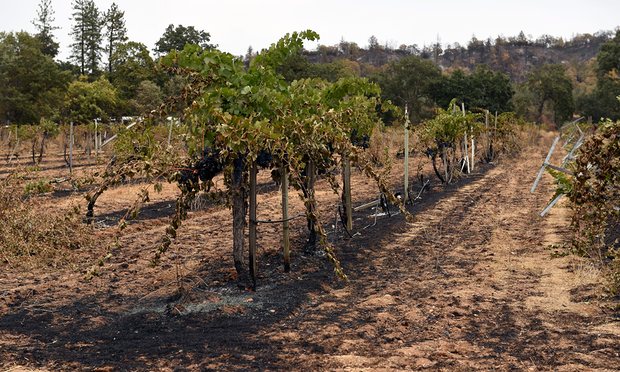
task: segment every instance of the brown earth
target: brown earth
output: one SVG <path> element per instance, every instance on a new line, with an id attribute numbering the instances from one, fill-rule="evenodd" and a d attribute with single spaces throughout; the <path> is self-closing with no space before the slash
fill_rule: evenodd
<path id="1" fill-rule="evenodd" d="M 546 177 L 535 195 L 528 191 L 548 147 L 549 135 L 543 143 L 497 165 L 485 166 L 446 189 L 436 184 L 411 209 L 417 220 L 408 225 L 401 216 L 378 217 L 375 226 L 369 210 L 356 214 L 354 239 L 349 239 L 331 226 L 327 226 L 350 283 L 339 282 L 325 258 L 300 254 L 305 237 L 303 219 L 293 221 L 294 251 L 292 273 L 282 272 L 278 224 L 260 224 L 260 285 L 256 292 L 237 290 L 230 256 L 230 211 L 221 205 L 210 204 L 190 216 L 160 267 L 148 266 L 174 203 L 175 188 L 169 187 L 153 198 L 140 219 L 128 227 L 116 248 L 108 244 L 116 229 L 110 226 L 130 203 L 140 185 L 123 185 L 103 195 L 97 209 L 99 225 L 93 232 L 102 241 L 99 252 L 77 252 L 74 267 L 20 271 L 5 265 L 0 275 L 0 369 L 9 370 L 357 370 L 620 370 L 620 315 L 602 296 L 600 272 L 590 262 L 573 256 L 553 258 L 552 244 L 562 243 L 568 236 L 569 210 L 561 204 L 544 219 L 537 216 L 550 197 L 552 186 Z M 278 218 L 279 193 L 263 174 L 258 219 Z M 358 174 L 354 179 L 355 205 L 375 198 L 376 190 Z M 324 221 L 333 220 L 336 200 L 322 181 L 318 184 Z M 51 204 L 62 205 L 81 201 L 79 193 L 48 196 Z M 93 279 L 85 280 L 84 269 L 109 254 Z M 291 215 L 302 211 L 300 200 L 293 202 Z"/>

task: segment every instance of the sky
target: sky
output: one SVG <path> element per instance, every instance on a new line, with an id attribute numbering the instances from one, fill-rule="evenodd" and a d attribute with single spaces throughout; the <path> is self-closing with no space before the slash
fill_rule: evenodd
<path id="1" fill-rule="evenodd" d="M 366 47 L 370 36 L 375 35 L 380 43 L 396 47 L 402 44 L 430 45 L 438 40 L 444 45 L 457 42 L 464 45 L 475 35 L 479 40 L 499 36 L 515 36 L 521 31 L 535 38 L 544 34 L 567 38 L 580 33 L 592 33 L 602 30 L 613 30 L 620 26 L 620 0 L 409 0 L 291 0 L 287 1 L 265 0 L 204 1 L 194 0 L 116 0 L 117 5 L 124 11 L 129 40 L 145 43 L 150 50 L 169 24 L 193 26 L 211 33 L 211 43 L 218 44 L 220 49 L 238 55 L 244 55 L 250 45 L 255 51 L 269 46 L 287 32 L 311 29 L 321 34 L 320 44 L 335 45 L 342 39 L 358 43 L 362 47 Z M 35 31 L 31 21 L 35 18 L 39 0 L 0 0 L 0 31 Z M 61 45 L 59 60 L 67 59 L 69 54 L 72 0 L 51 0 L 55 11 L 56 39 Z M 94 0 L 101 11 L 108 9 L 113 0 Z M 316 49 L 317 43 L 306 44 L 307 49 Z"/>

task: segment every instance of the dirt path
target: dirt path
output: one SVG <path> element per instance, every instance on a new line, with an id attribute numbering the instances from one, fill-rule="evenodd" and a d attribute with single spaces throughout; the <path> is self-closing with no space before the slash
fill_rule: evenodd
<path id="1" fill-rule="evenodd" d="M 585 261 L 573 257 L 551 258 L 550 244 L 560 242 L 568 227 L 567 209 L 557 207 L 546 220 L 536 216 L 551 194 L 547 179 L 538 194 L 529 194 L 530 183 L 545 151 L 543 147 L 475 176 L 434 198 L 430 196 L 415 208 L 416 222 L 408 225 L 395 219 L 383 220 L 375 227 L 363 231 L 360 238 L 338 243 L 342 248 L 339 255 L 351 280 L 347 286 L 332 279 L 329 266 L 318 258 L 298 256 L 296 271 L 287 275 L 266 267 L 275 260 L 262 259 L 263 285 L 256 293 L 239 292 L 229 286 L 203 289 L 174 313 L 166 296 L 145 303 L 143 294 L 120 297 L 100 282 L 97 291 L 79 294 L 55 307 L 40 309 L 32 299 L 0 314 L 0 366 L 8 368 L 18 365 L 54 370 L 69 369 L 123 370 L 128 369 L 231 370 L 264 369 L 297 370 L 393 370 L 439 369 L 448 370 L 620 370 L 620 324 L 615 315 L 600 305 L 597 272 Z M 321 269 L 307 269 L 316 262 Z"/>
<path id="2" fill-rule="evenodd" d="M 573 258 L 551 259 L 546 245 L 555 241 L 567 228 L 566 209 L 557 208 L 551 218 L 543 220 L 536 215 L 550 194 L 532 195 L 527 191 L 535 168 L 541 157 L 534 154 L 496 168 L 442 200 L 418 217 L 418 221 L 394 236 L 387 236 L 375 246 L 367 248 L 363 254 L 372 259 L 353 274 L 352 285 L 333 291 L 316 300 L 318 305 L 296 320 L 286 341 L 304 340 L 322 349 L 320 353 L 307 353 L 307 347 L 298 347 L 294 355 L 306 355 L 305 362 L 317 367 L 352 369 L 397 369 L 444 368 L 448 370 L 493 369 L 549 369 L 586 370 L 591 368 L 620 369 L 620 324 L 611 322 L 595 303 L 590 305 L 587 290 L 593 287 L 596 276 L 589 274 L 586 263 Z M 280 332 L 272 332 L 272 337 L 279 338 Z"/>

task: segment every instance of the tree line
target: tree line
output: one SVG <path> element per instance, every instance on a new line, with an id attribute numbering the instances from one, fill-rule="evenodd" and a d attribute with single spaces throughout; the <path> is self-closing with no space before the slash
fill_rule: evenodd
<path id="1" fill-rule="evenodd" d="M 70 33 L 73 41 L 70 47 L 71 53 L 68 61 L 56 61 L 60 46 L 53 34 L 57 29 L 51 0 L 41 0 L 33 23 L 37 33 L 18 32 L 12 33 L 0 32 L 0 124 L 37 124 L 44 118 L 60 122 L 73 121 L 77 123 L 91 122 L 95 117 L 103 120 L 118 119 L 124 116 L 134 116 L 153 110 L 161 104 L 164 97 L 177 95 L 183 87 L 182 78 L 158 67 L 158 59 L 173 50 L 182 50 L 186 44 L 199 44 L 203 49 L 215 48 L 210 42 L 210 34 L 191 26 L 169 25 L 155 45 L 153 56 L 145 44 L 128 39 L 124 13 L 114 2 L 106 12 L 99 10 L 93 0 L 73 0 Z"/>
<path id="2" fill-rule="evenodd" d="M 618 76 L 620 56 L 620 31 L 612 38 L 609 32 L 578 36 L 566 41 L 546 35 L 534 40 L 521 33 L 516 37 L 482 41 L 473 37 L 466 49 L 457 45 L 444 52 L 439 42 L 431 46 L 403 45 L 397 48 L 382 44 L 372 35 L 366 49 L 345 40 L 334 46 L 319 45 L 316 51 L 301 51 L 288 57 L 277 69 L 289 81 L 307 77 L 318 77 L 331 81 L 344 77 L 367 77 L 381 86 L 383 98 L 400 105 L 408 105 L 412 121 L 418 122 L 433 115 L 437 107 L 445 107 L 454 98 L 470 107 L 502 112 L 512 111 L 529 120 L 561 123 L 576 114 L 591 116 L 595 121 L 603 117 L 620 118 L 620 103 L 614 98 L 620 94 Z M 124 13 L 115 2 L 105 11 L 99 10 L 93 0 L 73 0 L 70 33 L 73 39 L 69 61 L 56 61 L 60 45 L 54 38 L 55 20 L 51 0 L 41 0 L 34 21 L 36 34 L 0 32 L 0 123 L 34 124 L 46 119 L 61 122 L 88 122 L 97 117 L 105 121 L 149 112 L 158 107 L 167 97 L 179 95 L 185 85 L 184 78 L 161 67 L 159 60 L 173 50 L 182 50 L 188 44 L 199 45 L 204 51 L 217 48 L 208 32 L 190 26 L 168 25 L 152 51 L 142 43 L 128 39 Z M 446 58 L 460 50 L 460 54 L 482 53 L 486 50 L 508 46 L 522 47 L 567 48 L 581 47 L 598 43 L 602 44 L 596 60 L 581 64 L 543 64 L 527 72 L 522 79 L 516 79 L 503 70 L 481 64 L 474 66 L 444 66 Z M 247 68 L 256 54 L 251 47 L 243 59 Z M 398 58 L 392 58 L 393 51 Z"/>

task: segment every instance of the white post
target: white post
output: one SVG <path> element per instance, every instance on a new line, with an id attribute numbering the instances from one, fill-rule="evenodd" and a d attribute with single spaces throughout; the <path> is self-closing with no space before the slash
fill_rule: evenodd
<path id="1" fill-rule="evenodd" d="M 555 139 L 540 169 L 530 191 L 530 193 L 534 193 L 544 173 L 544 171 L 546 167 L 549 162 L 557 144 L 560 139 L 560 136 L 557 136 Z"/>
<path id="2" fill-rule="evenodd" d="M 464 146 L 465 144 L 464 153 L 464 160 L 467 170 L 467 174 L 471 173 L 469 155 L 468 146 L 468 142 L 467 129 L 466 127 L 464 138 Z M 466 114 L 465 113 L 465 109 L 464 102 L 462 102 L 462 114 L 465 119 Z"/>
<path id="3" fill-rule="evenodd" d="M 471 140 L 471 169 L 472 173 L 474 171 L 475 161 L 475 142 L 473 134 L 472 133 Z"/>
<path id="4" fill-rule="evenodd" d="M 167 143 L 167 147 L 170 147 L 171 143 L 172 132 L 173 118 L 170 118 L 170 122 L 168 136 Z"/>
<path id="5" fill-rule="evenodd" d="M 485 156 L 485 161 L 489 160 L 490 158 L 490 147 L 491 139 L 489 131 L 489 109 L 485 110 L 485 124 L 486 142 L 484 146 Z"/>
<path id="6" fill-rule="evenodd" d="M 409 168 L 409 125 L 410 123 L 408 115 L 408 109 L 405 105 L 405 112 L 406 120 L 405 118 L 404 139 L 404 151 L 405 149 L 404 158 L 404 203 L 407 203 L 409 199 L 408 190 Z"/>

